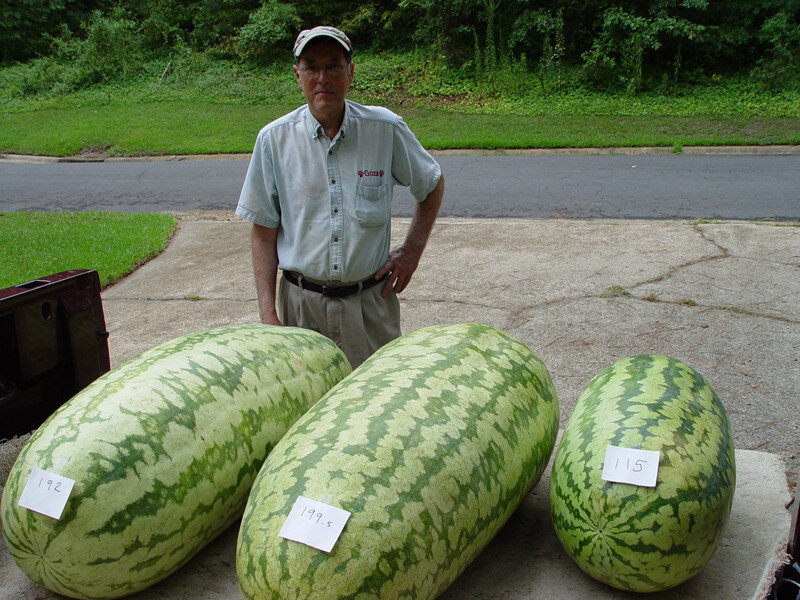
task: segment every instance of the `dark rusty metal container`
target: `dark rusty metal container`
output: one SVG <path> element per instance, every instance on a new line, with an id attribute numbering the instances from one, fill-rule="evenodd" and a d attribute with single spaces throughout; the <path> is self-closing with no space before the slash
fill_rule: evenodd
<path id="1" fill-rule="evenodd" d="M 0 290 L 0 439 L 27 433 L 37 427 L 56 409 L 68 399 L 109 369 L 108 338 L 101 301 L 99 277 L 95 270 L 69 270 Z"/>

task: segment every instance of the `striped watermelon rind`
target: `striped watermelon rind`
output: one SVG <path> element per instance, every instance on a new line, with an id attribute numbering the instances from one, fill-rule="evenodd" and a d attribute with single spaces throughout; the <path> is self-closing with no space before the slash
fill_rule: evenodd
<path id="1" fill-rule="evenodd" d="M 329 339 L 308 330 L 257 324 L 215 329 L 183 336 L 156 346 L 99 378 L 54 413 L 33 435 L 14 464 L 3 492 L 0 517 L 8 551 L 25 574 L 51 591 L 77 598 L 112 598 L 131 594 L 163 579 L 234 522 L 243 511 L 251 485 L 269 450 L 299 416 L 351 370 L 344 355 Z M 59 521 L 16 505 L 33 466 L 77 481 Z"/>
<path id="2" fill-rule="evenodd" d="M 476 323 L 429 327 L 409 333 L 383 347 L 337 386 L 294 425 L 269 456 L 255 483 L 240 528 L 237 552 L 239 583 L 244 598 L 264 600 L 335 599 L 361 600 L 380 598 L 427 600 L 438 596 L 487 544 L 540 477 L 550 457 L 558 430 L 558 408 L 555 392 L 544 364 L 523 344 L 496 328 Z M 297 496 L 319 500 L 353 513 L 330 555 L 277 536 Z"/>
<path id="3" fill-rule="evenodd" d="M 646 355 L 621 359 L 594 377 L 581 394 L 566 425 L 553 464 L 550 491 L 551 516 L 558 537 L 565 550 L 587 574 L 614 587 L 628 591 L 647 592 L 669 589 L 694 575 L 709 560 L 720 541 L 730 512 L 735 486 L 735 458 L 729 423 L 724 406 L 701 374 L 680 361 L 660 355 Z M 656 488 L 650 488 L 601 480 L 606 447 L 610 445 L 661 452 Z"/>

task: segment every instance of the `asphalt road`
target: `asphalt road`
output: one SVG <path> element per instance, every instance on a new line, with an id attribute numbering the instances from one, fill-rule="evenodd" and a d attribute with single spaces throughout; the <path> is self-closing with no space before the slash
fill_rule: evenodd
<path id="1" fill-rule="evenodd" d="M 479 218 L 565 218 L 724 219 L 800 219 L 800 154 L 772 155 L 658 155 L 520 156 L 468 154 L 438 156 L 446 177 L 446 196 L 440 215 Z M 51 163 L 37 164 L 0 161 L 0 210 L 102 210 L 128 212 L 185 211 L 234 208 L 247 166 L 247 159 L 218 160 L 112 161 L 93 163 Z M 395 189 L 394 216 L 409 216 L 414 204 L 404 187 Z"/>

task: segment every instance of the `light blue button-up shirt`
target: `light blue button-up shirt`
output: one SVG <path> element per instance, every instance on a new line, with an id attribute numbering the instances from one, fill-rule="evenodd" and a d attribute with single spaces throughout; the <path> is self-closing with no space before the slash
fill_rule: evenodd
<path id="1" fill-rule="evenodd" d="M 266 227 L 278 228 L 277 249 L 280 268 L 299 272 L 312 279 L 335 282 L 353 282 L 367 278 L 380 268 L 388 258 L 390 239 L 390 216 L 394 184 L 408 186 L 416 201 L 423 201 L 436 185 L 441 175 L 440 166 L 421 145 L 400 116 L 384 108 L 364 106 L 346 100 L 344 122 L 332 142 L 305 105 L 267 125 L 259 132 L 236 211 L 237 216 Z"/>

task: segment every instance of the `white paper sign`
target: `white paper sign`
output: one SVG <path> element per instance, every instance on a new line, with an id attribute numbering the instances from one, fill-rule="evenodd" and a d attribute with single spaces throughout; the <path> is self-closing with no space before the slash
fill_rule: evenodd
<path id="1" fill-rule="evenodd" d="M 655 487 L 660 457 L 660 452 L 637 449 L 631 449 L 608 445 L 606 451 L 605 461 L 603 466 L 602 479 L 607 481 L 631 484 L 646 487 Z"/>
<path id="2" fill-rule="evenodd" d="M 291 510 L 279 533 L 280 537 L 305 544 L 316 549 L 329 553 L 338 539 L 351 513 L 347 511 L 324 503 L 299 496 Z"/>
<path id="3" fill-rule="evenodd" d="M 75 482 L 74 480 L 34 467 L 18 501 L 18 505 L 28 509 L 56 519 L 60 518 Z"/>

